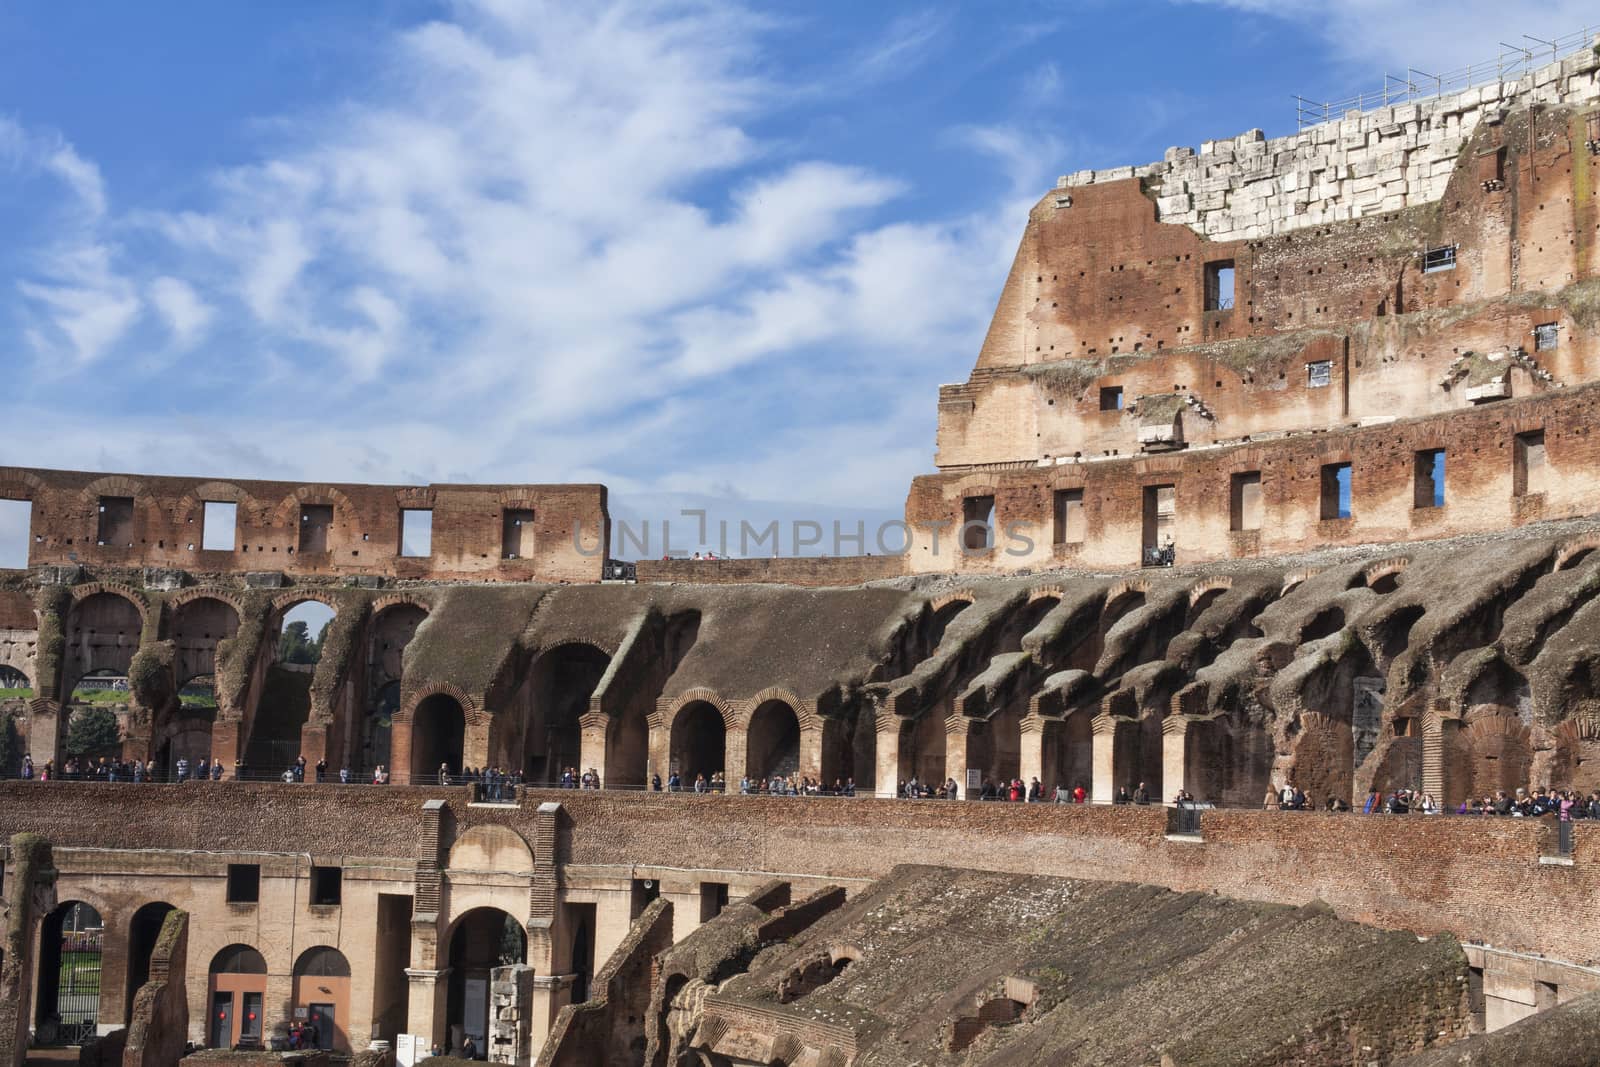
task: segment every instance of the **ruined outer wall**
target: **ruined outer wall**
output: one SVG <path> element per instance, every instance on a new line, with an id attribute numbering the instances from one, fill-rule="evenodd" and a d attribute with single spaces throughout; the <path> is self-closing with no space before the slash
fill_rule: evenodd
<path id="1" fill-rule="evenodd" d="M 312 575 L 376 575 L 405 579 L 539 581 L 598 581 L 610 532 L 605 487 L 598 485 L 458 485 L 396 486 L 225 480 L 43 470 L 0 467 L 0 499 L 30 500 L 29 565 L 78 563 L 97 566 L 176 568 L 198 573 L 278 571 Z M 229 501 L 238 505 L 233 551 L 204 550 L 204 503 Z M 407 508 L 432 511 L 432 553 L 426 557 L 400 556 L 401 512 Z M 301 551 L 302 509 L 311 505 L 332 508 L 325 551 Z M 107 498 L 132 498 L 133 516 L 114 543 L 100 543 L 100 505 Z M 522 538 L 520 558 L 508 559 L 503 533 L 506 510 L 533 511 L 533 534 Z M 574 526 L 582 527 L 581 541 L 575 544 Z"/>
<path id="2" fill-rule="evenodd" d="M 1258 128 L 1234 138 L 1202 142 L 1198 155 L 1190 148 L 1170 148 L 1163 161 L 1145 166 L 1078 171 L 1057 181 L 1063 191 L 1140 176 L 1161 181 L 1159 204 L 1162 221 L 1185 225 L 1215 241 L 1248 240 L 1434 201 L 1442 196 L 1466 140 L 1481 123 L 1498 121 L 1510 109 L 1539 105 L 1575 105 L 1600 100 L 1600 85 L 1593 76 L 1600 57 L 1586 49 L 1514 81 L 1490 83 L 1447 95 L 1385 107 L 1308 127 L 1293 135 L 1267 140 Z"/>
<path id="3" fill-rule="evenodd" d="M 1144 488 L 1175 485 L 1173 536 L 1179 563 L 1292 554 L 1330 545 L 1410 541 L 1505 529 L 1540 520 L 1581 516 L 1594 512 L 1593 478 L 1600 465 L 1600 441 L 1590 434 L 1600 414 L 1600 385 L 1472 409 L 1453 414 L 1218 448 L 1055 466 L 947 473 L 916 478 L 906 502 L 907 519 L 918 536 L 908 565 L 915 571 L 1010 571 L 1029 566 L 1138 567 L 1144 531 Z M 961 525 L 965 497 L 993 495 L 999 548 L 977 553 L 958 552 L 954 532 Z M 1547 461 L 1543 491 L 1517 494 L 1515 467 L 1516 435 L 1543 430 Z M 1434 449 L 1445 450 L 1446 494 L 1442 507 L 1415 507 L 1415 453 Z M 1250 471 L 1260 474 L 1261 512 L 1257 529 L 1234 530 L 1230 496 L 1232 476 Z M 1340 462 L 1352 464 L 1351 517 L 1323 519 L 1321 469 Z M 1087 537 L 1071 543 L 1053 544 L 1054 493 L 1081 489 Z M 1009 524 L 1020 523 L 1033 544 L 1030 551 L 1003 533 Z M 938 542 L 928 531 L 932 523 L 944 523 Z"/>
<path id="4" fill-rule="evenodd" d="M 425 798 L 448 797 L 460 833 L 482 823 L 507 824 L 534 841 L 537 803 L 557 801 L 563 808 L 558 857 L 566 878 L 613 878 L 625 883 L 647 867 L 863 880 L 882 876 L 898 863 L 940 863 L 1069 877 L 1147 882 L 1181 890 L 1211 890 L 1245 899 L 1298 904 L 1322 897 L 1344 917 L 1425 933 L 1441 931 L 1579 962 L 1596 960 L 1600 921 L 1591 904 L 1600 885 L 1593 859 L 1597 829 L 1578 823 L 1572 865 L 1540 864 L 1540 855 L 1554 850 L 1552 821 L 1211 811 L 1204 815 L 1202 843 L 1168 840 L 1165 808 L 643 795 L 573 791 L 530 791 L 519 809 L 466 807 L 459 791 L 416 789 L 364 790 L 309 786 L 133 787 L 0 784 L 0 833 L 36 830 L 66 848 L 297 850 L 306 825 L 327 829 L 326 854 L 389 855 L 410 862 Z M 104 873 L 153 861 L 150 856 L 101 854 L 93 861 Z M 82 853 L 57 862 L 70 878 Z"/>

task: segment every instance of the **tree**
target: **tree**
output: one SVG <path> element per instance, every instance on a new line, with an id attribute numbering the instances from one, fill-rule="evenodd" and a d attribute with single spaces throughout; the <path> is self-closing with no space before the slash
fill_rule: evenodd
<path id="1" fill-rule="evenodd" d="M 326 627 L 313 639 L 309 634 L 308 624 L 301 619 L 290 622 L 284 629 L 280 638 L 278 658 L 280 662 L 297 664 L 314 664 L 319 662 L 323 644 L 326 634 Z"/>
<path id="2" fill-rule="evenodd" d="M 71 754 L 83 756 L 110 754 L 119 749 L 121 742 L 120 730 L 115 713 L 108 708 L 93 706 L 75 710 L 70 717 L 67 735 L 67 751 Z"/>

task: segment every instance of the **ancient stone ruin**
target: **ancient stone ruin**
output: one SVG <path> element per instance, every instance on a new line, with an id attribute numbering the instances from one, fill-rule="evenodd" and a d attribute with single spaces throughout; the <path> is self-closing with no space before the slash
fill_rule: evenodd
<path id="1" fill-rule="evenodd" d="M 274 1062 L 293 1039 L 313 1058 L 473 1046 L 495 1063 L 700 1065 L 1457 1063 L 1600 1060 L 1596 824 L 1541 818 L 1352 814 L 1371 793 L 1422 792 L 1447 813 L 1500 790 L 1600 791 L 1600 536 L 1592 490 L 1600 464 L 1600 54 L 1588 46 L 1518 79 L 1338 117 L 1271 141 L 1257 130 L 1142 166 L 1069 175 L 1035 204 L 970 380 L 938 388 L 938 451 L 905 500 L 906 551 L 799 559 L 619 560 L 602 485 L 382 486 L 0 468 L 0 497 L 29 503 L 28 567 L 0 574 L 0 774 L 0 826 L 5 848 L 0 1065 L 20 1064 L 31 1039 L 155 1066 L 202 1045 L 199 1062 Z M 998 783 L 1037 784 L 1041 803 L 982 803 Z M 1320 811 L 1276 811 L 1287 787 Z"/>

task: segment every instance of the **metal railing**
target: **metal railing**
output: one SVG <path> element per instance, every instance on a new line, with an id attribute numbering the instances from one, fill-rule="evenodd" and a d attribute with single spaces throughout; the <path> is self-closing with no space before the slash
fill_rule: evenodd
<path id="1" fill-rule="evenodd" d="M 1385 73 L 1382 87 L 1337 100 L 1315 101 L 1296 94 L 1297 130 L 1344 117 L 1349 111 L 1365 111 L 1420 99 L 1428 99 L 1490 83 L 1517 80 L 1547 64 L 1554 63 L 1592 47 L 1600 26 L 1586 27 L 1549 41 L 1522 34 L 1527 44 L 1501 43 L 1497 57 L 1440 74 L 1409 68 L 1403 76 Z"/>

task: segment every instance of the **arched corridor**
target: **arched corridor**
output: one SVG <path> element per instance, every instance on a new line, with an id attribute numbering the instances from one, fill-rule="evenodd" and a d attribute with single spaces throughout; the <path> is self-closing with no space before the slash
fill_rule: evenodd
<path id="1" fill-rule="evenodd" d="M 713 774 L 724 771 L 726 758 L 726 738 L 725 725 L 720 710 L 708 701 L 700 700 L 685 705 L 677 714 L 671 729 L 671 768 L 681 776 L 683 790 L 692 789 L 697 776 L 704 776 L 709 782 Z"/>
<path id="2" fill-rule="evenodd" d="M 749 778 L 765 780 L 774 777 L 793 778 L 799 769 L 801 735 L 799 721 L 795 711 L 785 701 L 773 699 L 762 703 L 752 715 L 748 732 L 746 766 Z"/>
<path id="3" fill-rule="evenodd" d="M 101 1013 L 100 996 L 102 951 L 104 942 L 103 919 L 97 910 L 85 902 L 68 900 L 58 905 L 41 923 L 38 955 L 35 1030 L 37 1042 L 42 1045 L 78 1045 L 95 1035 Z"/>
<path id="4" fill-rule="evenodd" d="M 465 734 L 465 713 L 459 701 L 446 693 L 435 693 L 424 698 L 415 709 L 411 729 L 411 783 L 434 784 L 442 764 L 453 775 L 462 771 Z"/>
<path id="5" fill-rule="evenodd" d="M 447 1021 L 451 1052 L 461 1050 L 465 1036 L 471 1035 L 480 1057 L 486 1048 L 489 1018 L 489 987 L 491 970 L 496 967 L 525 963 L 527 959 L 527 932 L 513 916 L 497 908 L 482 907 L 468 911 L 456 920 L 450 935 L 448 958 L 450 967 Z"/>
<path id="6" fill-rule="evenodd" d="M 590 699 L 610 664 L 610 657 L 598 647 L 584 643 L 569 643 L 547 650 L 535 660 L 529 675 L 523 725 L 521 764 L 526 781 L 535 784 L 553 784 L 559 781 L 563 770 L 569 767 L 577 768 L 581 760 L 581 717 L 588 709 Z"/>

